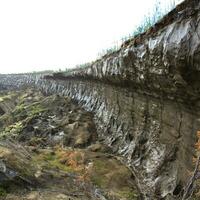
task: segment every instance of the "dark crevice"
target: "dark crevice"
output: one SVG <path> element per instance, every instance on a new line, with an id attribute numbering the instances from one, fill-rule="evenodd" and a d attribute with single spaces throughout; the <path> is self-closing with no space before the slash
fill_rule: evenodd
<path id="1" fill-rule="evenodd" d="M 173 193 L 174 196 L 176 196 L 180 195 L 181 191 L 182 193 L 183 188 L 181 184 L 178 184 L 174 190 Z"/>
<path id="2" fill-rule="evenodd" d="M 0 116 L 5 114 L 5 112 L 0 106 Z"/>

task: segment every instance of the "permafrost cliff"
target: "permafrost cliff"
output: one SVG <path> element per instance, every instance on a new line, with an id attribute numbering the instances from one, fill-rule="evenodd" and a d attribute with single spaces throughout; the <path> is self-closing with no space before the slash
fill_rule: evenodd
<path id="1" fill-rule="evenodd" d="M 112 147 L 114 153 L 124 156 L 123 162 L 130 167 L 134 175 L 139 188 L 145 199 L 178 199 L 181 192 L 187 182 L 189 175 L 188 171 L 193 171 L 192 159 L 195 153 L 196 132 L 199 130 L 200 124 L 199 108 L 200 98 L 200 0 L 186 0 L 148 31 L 132 40 L 125 43 L 120 50 L 112 54 L 105 56 L 89 66 L 87 68 L 76 70 L 66 75 L 62 74 L 57 74 L 46 76 L 29 74 L 13 75 L 0 75 L 0 86 L 3 88 L 7 87 L 12 89 L 24 86 L 36 86 L 46 93 L 57 93 L 71 97 L 88 110 L 94 113 L 99 136 L 101 136 L 105 143 Z"/>

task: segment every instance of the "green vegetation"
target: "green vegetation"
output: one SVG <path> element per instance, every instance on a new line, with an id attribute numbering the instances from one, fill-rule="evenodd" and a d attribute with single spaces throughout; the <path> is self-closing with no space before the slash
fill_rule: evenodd
<path id="1" fill-rule="evenodd" d="M 7 100 L 11 100 L 13 98 L 17 96 L 17 94 L 9 93 L 8 94 L 0 96 L 0 102 L 3 102 Z"/>
<path id="2" fill-rule="evenodd" d="M 122 43 L 123 43 L 128 40 L 130 40 L 136 36 L 145 32 L 146 31 L 156 23 L 165 15 L 170 11 L 175 8 L 176 4 L 175 0 L 169 0 L 165 7 L 162 6 L 161 1 L 157 0 L 153 8 L 153 10 L 143 17 L 142 21 L 134 28 L 132 33 L 130 33 L 126 36 L 122 37 L 120 41 L 116 41 L 113 46 L 110 47 L 106 49 L 101 50 L 97 55 L 98 59 L 99 58 L 106 55 L 111 54 L 119 50 Z M 60 70 L 59 72 L 64 74 L 65 75 L 66 75 L 75 70 L 81 69 L 91 65 L 92 63 L 93 62 L 89 63 L 86 63 L 78 65 L 73 68 L 65 68 L 67 69 L 63 72 Z"/>
<path id="3" fill-rule="evenodd" d="M 131 172 L 115 158 L 100 151 L 92 151 L 88 149 L 78 149 L 65 146 L 61 143 L 55 143 L 51 142 L 50 134 L 57 131 L 57 127 L 63 127 L 76 117 L 78 111 L 72 114 L 66 115 L 61 114 L 58 118 L 50 117 L 60 114 L 59 109 L 71 108 L 75 110 L 75 104 L 71 105 L 69 99 L 59 97 L 55 95 L 46 97 L 39 92 L 29 90 L 19 93 L 11 110 L 0 117 L 0 139 L 9 138 L 4 142 L 8 142 L 8 146 L 0 145 L 0 156 L 7 166 L 19 175 L 16 181 L 9 180 L 7 185 L 0 186 L 0 200 L 13 194 L 17 191 L 23 190 L 23 183 L 21 186 L 21 178 L 26 181 L 36 183 L 45 182 L 45 187 L 59 189 L 58 182 L 63 186 L 67 182 L 72 184 L 69 184 L 70 189 L 76 188 L 80 185 L 84 185 L 89 188 L 86 192 L 90 192 L 90 186 L 92 189 L 97 187 L 101 189 L 103 194 L 110 199 L 122 199 L 126 200 L 137 199 L 137 192 L 132 181 Z M 79 144 L 85 143 L 85 135 L 81 133 L 81 128 L 77 137 L 70 136 Z M 83 111 L 84 124 L 80 123 L 78 125 L 85 127 L 86 123 L 90 124 L 92 119 Z M 49 124 L 55 124 L 51 122 L 55 122 L 56 128 L 48 130 Z M 50 123 L 45 124 L 46 120 Z M 19 145 L 21 141 L 23 146 Z M 47 137 L 46 130 L 49 134 Z M 52 182 L 48 180 L 51 178 Z M 52 119 L 52 121 L 47 120 Z M 18 183 L 18 178 L 20 182 Z"/>
<path id="4" fill-rule="evenodd" d="M 4 197 L 8 194 L 7 193 L 6 189 L 2 186 L 0 186 L 0 198 L 3 197 Z"/>
<path id="5" fill-rule="evenodd" d="M 23 128 L 23 126 L 22 122 L 17 122 L 13 124 L 9 126 L 8 126 L 4 129 L 5 130 L 1 132 L 1 137 L 0 135 L 1 139 L 3 137 L 12 136 L 16 136 L 20 133 Z"/>
<path id="6" fill-rule="evenodd" d="M 0 146 L 0 155 L 2 158 L 6 158 L 6 163 L 9 163 L 9 167 L 16 170 L 22 177 L 33 177 L 34 174 L 36 170 L 35 166 L 30 163 L 28 158 L 23 154 L 23 149 L 18 149 L 16 152 L 16 149 L 10 149 L 13 148 L 9 146 L 7 147 Z M 8 189 L 4 187 L 2 187 L 5 189 Z M 2 186 L 6 186 L 8 185 L 4 185 Z M 1 185 L 0 187 L 1 189 Z"/>
<path id="7" fill-rule="evenodd" d="M 91 175 L 91 180 L 99 187 L 106 191 L 106 190 L 110 189 L 110 190 L 115 192 L 116 195 L 119 199 L 136 200 L 138 196 L 137 197 L 137 193 L 131 186 L 127 187 L 127 180 L 130 180 L 130 173 L 128 169 L 120 164 L 117 160 L 113 159 L 103 158 L 97 158 L 99 159 L 94 159 L 94 165 L 93 172 Z M 108 192 L 107 196 L 111 195 Z"/>
<path id="8" fill-rule="evenodd" d="M 108 184 L 108 180 L 103 176 L 109 172 L 109 171 L 107 163 L 101 160 L 96 160 L 94 164 L 94 171 L 98 174 L 94 174 L 96 175 L 92 177 L 92 181 L 99 187 L 104 187 Z"/>
<path id="9" fill-rule="evenodd" d="M 70 69 L 66 68 L 64 72 L 59 71 L 62 72 L 60 73 L 67 74 L 74 71 L 76 68 L 76 70 L 81 69 L 83 69 L 91 65 L 93 63 L 88 63 L 90 62 L 86 63 L 85 63 L 77 65 L 73 68 Z"/>
<path id="10" fill-rule="evenodd" d="M 130 36 L 133 37 L 136 35 L 140 34 L 144 32 L 154 25 L 156 23 L 165 15 L 170 11 L 175 8 L 176 2 L 175 4 L 175 0 L 170 0 L 168 6 L 163 9 L 161 5 L 161 2 L 159 1 L 156 2 L 153 9 L 151 13 L 148 13 L 148 15 L 145 15 L 143 20 L 141 22 L 136 28 Z"/>
<path id="11" fill-rule="evenodd" d="M 29 117 L 30 118 L 32 118 L 47 110 L 47 109 L 42 106 L 40 102 L 37 102 L 33 103 L 29 105 L 24 104 L 24 103 L 17 105 L 13 112 L 11 114 L 14 119 L 15 120 L 20 121 L 18 120 L 23 120 Z"/>
<path id="12" fill-rule="evenodd" d="M 119 196 L 126 198 L 128 200 L 137 200 L 138 198 L 138 196 L 136 192 L 132 190 L 131 191 L 129 187 L 125 187 L 120 190 L 122 191 L 119 191 Z"/>
<path id="13" fill-rule="evenodd" d="M 6 115 L 1 117 L 1 120 L 5 120 L 5 121 L 10 124 L 6 124 L 7 126 L 4 131 L 6 132 L 10 132 L 12 130 L 16 132 L 20 132 L 23 127 L 24 123 L 25 124 L 33 118 L 46 110 L 38 103 L 35 103 L 27 106 L 26 106 L 23 104 L 21 104 L 17 106 L 16 107 L 10 115 Z"/>
<path id="14" fill-rule="evenodd" d="M 43 168 L 48 169 L 58 169 L 67 172 L 71 172 L 75 171 L 71 167 L 61 163 L 60 160 L 60 156 L 58 152 L 57 151 L 53 152 L 46 150 L 48 151 L 43 150 L 45 151 L 39 153 L 34 156 L 33 157 L 32 161 L 33 165 L 40 166 Z"/>
<path id="15" fill-rule="evenodd" d="M 11 113 L 7 113 L 0 117 L 0 137 L 3 138 L 10 136 L 15 138 L 16 137 L 21 133 L 26 125 L 35 117 L 47 110 L 47 108 L 44 108 L 42 104 L 42 102 L 35 102 L 32 100 L 33 102 L 26 102 L 27 94 L 25 94 L 20 96 L 19 96 L 17 100 L 15 100 L 19 103 L 17 105 Z M 11 95 L 4 96 L 2 97 L 3 99 L 8 98 L 10 99 L 13 94 L 9 94 Z"/>
<path id="16" fill-rule="evenodd" d="M 76 174 L 78 179 L 77 180 L 81 182 L 84 181 L 90 181 L 103 190 L 108 198 L 113 198 L 113 192 L 118 199 L 135 200 L 138 198 L 137 192 L 134 188 L 129 185 L 129 182 L 131 178 L 131 174 L 129 170 L 116 160 L 113 158 L 107 158 L 102 154 L 94 153 L 89 151 L 81 150 L 63 149 L 60 147 L 56 147 L 53 151 L 49 150 L 43 150 L 39 152 L 33 156 L 32 163 L 33 165 L 38 166 L 38 168 L 50 170 L 56 169 L 60 170 L 64 172 Z M 91 163 L 90 167 L 87 166 L 88 162 Z M 56 172 L 53 176 L 57 176 Z"/>
<path id="17" fill-rule="evenodd" d="M 146 15 L 144 17 L 140 23 L 139 24 L 139 25 L 134 28 L 133 32 L 128 34 L 128 35 L 121 38 L 121 42 L 115 42 L 115 44 L 111 47 L 107 49 L 102 50 L 98 55 L 99 57 L 103 56 L 107 54 L 110 54 L 118 50 L 119 50 L 120 46 L 119 44 L 124 43 L 124 42 L 133 38 L 138 35 L 143 33 L 146 31 L 156 23 L 165 15 L 170 11 L 175 8 L 176 5 L 175 0 L 169 0 L 168 5 L 165 5 L 167 6 L 163 8 L 162 4 L 161 6 L 161 1 L 159 1 L 157 0 L 152 11 Z"/>

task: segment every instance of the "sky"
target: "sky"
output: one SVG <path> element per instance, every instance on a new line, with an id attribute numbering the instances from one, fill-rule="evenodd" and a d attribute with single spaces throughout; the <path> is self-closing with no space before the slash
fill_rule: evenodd
<path id="1" fill-rule="evenodd" d="M 119 40 L 133 31 L 135 26 L 139 24 L 145 14 L 151 12 L 156 0 L 16 0 L 0 0 L 0 73 L 17 73 L 38 71 L 45 70 L 55 70 L 71 68 L 78 64 L 89 62 L 95 60 L 99 52 L 110 47 Z M 170 0 L 161 0 L 163 7 Z M 177 3 L 182 0 L 176 0 Z"/>

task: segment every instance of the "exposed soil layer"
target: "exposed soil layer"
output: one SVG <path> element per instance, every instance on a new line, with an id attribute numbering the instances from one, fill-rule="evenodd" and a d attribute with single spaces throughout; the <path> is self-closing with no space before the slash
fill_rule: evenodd
<path id="1" fill-rule="evenodd" d="M 3 93 L 1 97 L 1 103 L 12 109 L 5 110 L 0 117 L 0 199 L 5 200 L 99 200 L 125 200 L 140 199 L 132 174 L 121 162 L 121 158 L 113 155 L 110 148 L 98 141 L 95 125 L 93 121 L 93 115 L 81 108 L 69 98 L 56 95 L 44 96 L 41 92 L 33 90 L 27 90 L 25 91 Z M 13 103 L 9 103 L 14 95 L 15 106 L 13 108 Z"/>
<path id="2" fill-rule="evenodd" d="M 146 33 L 138 36 L 134 39 L 126 42 L 120 50 L 105 56 L 85 68 L 46 76 L 42 74 L 22 74 L 0 75 L 0 87 L 12 90 L 27 87 L 37 87 L 47 95 L 54 94 L 70 97 L 85 109 L 93 113 L 98 139 L 110 148 L 115 155 L 123 158 L 123 162 L 132 170 L 138 187 L 146 200 L 153 199 L 161 199 L 168 200 L 180 198 L 191 174 L 194 169 L 193 159 L 196 155 L 195 146 L 197 139 L 196 133 L 200 130 L 200 54 L 200 0 L 186 0 Z M 75 131 L 72 137 L 65 136 L 64 145 L 69 145 L 80 148 L 93 144 L 94 138 L 89 135 L 82 137 Z M 27 134 L 23 133 L 19 139 L 21 143 L 26 143 Z M 30 131 L 34 135 L 38 125 L 37 119 Z M 49 138 L 45 136 L 41 138 L 46 146 Z M 77 122 L 72 126 L 77 128 Z M 54 119 L 49 119 L 53 124 Z M 21 124 L 16 124 L 19 129 Z M 1 106 L 5 111 L 5 105 Z M 39 144 L 40 148 L 44 144 Z"/>

